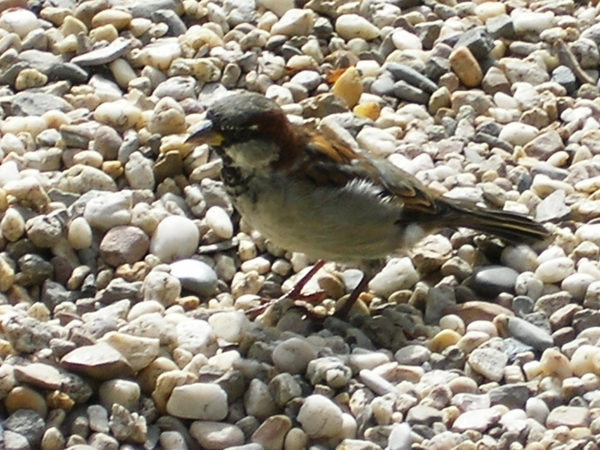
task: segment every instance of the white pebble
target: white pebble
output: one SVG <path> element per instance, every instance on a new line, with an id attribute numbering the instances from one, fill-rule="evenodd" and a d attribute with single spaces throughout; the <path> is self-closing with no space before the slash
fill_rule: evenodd
<path id="1" fill-rule="evenodd" d="M 273 12 L 280 17 L 284 14 L 289 10 L 293 9 L 295 4 L 294 0 L 258 0 L 258 4 L 264 7 L 264 8 Z"/>
<path id="2" fill-rule="evenodd" d="M 364 126 L 357 136 L 356 139 L 361 148 L 363 148 L 371 152 L 376 155 L 385 156 L 394 152 L 398 144 L 398 142 L 395 136 L 386 130 L 367 126 Z"/>
<path id="3" fill-rule="evenodd" d="M 8 183 L 12 181 L 16 181 L 20 179 L 19 170 L 16 161 L 5 161 L 0 164 L 0 187 L 4 187 Z"/>
<path id="4" fill-rule="evenodd" d="M 463 320 L 459 316 L 452 314 L 441 317 L 439 324 L 440 329 L 446 329 L 455 331 L 462 336 L 465 332 L 465 325 Z"/>
<path id="5" fill-rule="evenodd" d="M 116 101 L 103 103 L 98 106 L 94 112 L 94 119 L 101 123 L 111 126 L 118 129 L 128 129 L 132 128 L 137 124 L 141 117 L 141 110 L 126 100 L 118 100 Z"/>
<path id="6" fill-rule="evenodd" d="M 38 28 L 38 17 L 32 12 L 23 8 L 6 9 L 0 17 L 0 27 L 8 32 L 16 33 L 21 38 L 23 38 L 31 31 Z"/>
<path id="7" fill-rule="evenodd" d="M 592 345 L 582 345 L 581 347 L 577 348 L 571 357 L 570 362 L 571 369 L 574 375 L 580 377 L 585 374 L 592 373 L 600 375 L 600 348 Z"/>
<path id="8" fill-rule="evenodd" d="M 113 193 L 103 193 L 99 196 L 91 199 L 86 203 L 83 216 L 89 225 L 102 231 L 106 231 L 117 226 L 126 225 L 130 223 L 132 215 L 131 211 L 133 202 L 133 197 L 131 191 L 126 190 Z"/>
<path id="9" fill-rule="evenodd" d="M 526 402 L 525 409 L 527 416 L 535 420 L 544 426 L 547 417 L 549 413 L 549 409 L 546 403 L 542 399 L 535 397 L 530 397 Z"/>
<path id="10" fill-rule="evenodd" d="M 528 32 L 539 33 L 553 26 L 554 13 L 550 11 L 544 12 L 533 12 L 520 9 L 515 9 L 511 15 L 513 20 L 513 25 L 516 32 L 521 33 Z"/>
<path id="11" fill-rule="evenodd" d="M 419 37 L 403 29 L 399 29 L 394 31 L 392 35 L 392 41 L 396 49 L 403 50 L 422 50 L 422 43 Z"/>
<path id="12" fill-rule="evenodd" d="M 300 36 L 310 34 L 312 28 L 314 12 L 309 9 L 294 9 L 296 8 L 286 11 L 278 22 L 274 24 L 270 31 L 272 35 L 279 34 L 287 36 Z"/>
<path id="13" fill-rule="evenodd" d="M 271 264 L 269 260 L 264 257 L 260 256 L 243 262 L 240 268 L 244 272 L 255 271 L 262 275 L 268 273 L 271 268 Z"/>
<path id="14" fill-rule="evenodd" d="M 213 206 L 207 210 L 205 217 L 207 224 L 214 232 L 218 236 L 223 239 L 231 239 L 233 235 L 233 225 L 229 216 L 226 211 L 222 208 L 218 206 Z"/>
<path id="15" fill-rule="evenodd" d="M 506 13 L 506 5 L 502 3 L 490 2 L 485 2 L 483 3 L 477 4 L 474 11 L 476 16 L 484 23 L 488 20 L 492 18 Z"/>
<path id="16" fill-rule="evenodd" d="M 545 283 L 556 283 L 560 282 L 573 273 L 574 273 L 574 263 L 569 257 L 562 257 L 550 260 L 541 263 L 535 272 L 536 277 L 541 281 Z"/>
<path id="17" fill-rule="evenodd" d="M 371 40 L 379 37 L 380 31 L 378 28 L 363 17 L 356 14 L 343 14 L 337 18 L 335 25 L 335 30 L 340 36 L 342 38 L 347 41 L 354 38 L 362 38 L 366 40 Z"/>
<path id="18" fill-rule="evenodd" d="M 68 231 L 68 240 L 71 246 L 75 249 L 80 249 L 89 248 L 91 245 L 93 236 L 91 227 L 87 220 L 83 217 L 77 217 L 69 224 Z"/>
<path id="19" fill-rule="evenodd" d="M 514 145 L 518 145 L 523 146 L 535 138 L 540 131 L 534 126 L 519 122 L 511 122 L 503 127 L 498 137 Z"/>
<path id="20" fill-rule="evenodd" d="M 419 280 L 419 276 L 410 258 L 407 257 L 403 258 L 391 258 L 386 265 L 369 283 L 369 289 L 373 291 L 376 295 L 380 295 L 386 297 L 399 290 L 412 288 Z"/>
<path id="21" fill-rule="evenodd" d="M 249 321 L 241 310 L 215 313 L 209 317 L 208 322 L 211 325 L 216 336 L 229 342 L 236 343 L 240 341 L 249 325 Z"/>
<path id="22" fill-rule="evenodd" d="M 10 242 L 14 242 L 22 237 L 25 231 L 25 221 L 22 215 L 14 208 L 10 208 L 5 212 L 4 216 L 0 222 L 0 235 Z"/>
<path id="23" fill-rule="evenodd" d="M 182 216 L 173 215 L 167 217 L 160 222 L 155 231 L 151 239 L 150 246 L 150 252 L 159 257 L 162 262 L 170 262 L 179 259 L 188 257 L 194 254 L 197 250 L 200 238 L 200 234 L 197 225 L 191 220 Z"/>
<path id="24" fill-rule="evenodd" d="M 580 241 L 588 241 L 592 242 L 597 245 L 600 245 L 600 224 L 597 223 L 593 224 L 585 224 L 576 230 L 575 235 Z"/>
<path id="25" fill-rule="evenodd" d="M 312 438 L 331 438 L 338 435 L 342 431 L 343 422 L 342 411 L 333 401 L 323 395 L 315 394 L 307 397 L 304 402 L 298 414 L 297 419 L 308 436 Z"/>
<path id="26" fill-rule="evenodd" d="M 166 406 L 167 413 L 173 416 L 188 419 L 208 420 L 215 421 L 223 420 L 227 415 L 228 410 L 227 401 L 227 394 L 219 385 L 210 383 L 195 383 L 186 385 L 175 387 L 172 392 Z"/>
<path id="27" fill-rule="evenodd" d="M 575 273 L 568 276 L 562 281 L 561 285 L 561 289 L 568 292 L 577 302 L 581 302 L 585 296 L 589 286 L 595 281 L 594 277 L 588 274 L 584 273 Z"/>
<path id="28" fill-rule="evenodd" d="M 119 379 L 115 379 L 104 382 L 100 386 L 98 392 L 100 402 L 107 410 L 111 409 L 114 403 L 120 404 L 129 410 L 134 411 L 138 409 L 138 405 L 140 398 L 140 387 L 138 383 L 132 381 Z"/>
<path id="29" fill-rule="evenodd" d="M 146 158 L 139 152 L 135 152 L 130 155 L 128 162 L 125 165 L 125 176 L 129 184 L 132 189 L 144 189 L 153 190 L 155 186 L 155 179 L 153 169 L 153 163 L 150 159 Z"/>
<path id="30" fill-rule="evenodd" d="M 501 260 L 503 264 L 520 272 L 533 271 L 538 267 L 537 255 L 531 247 L 524 245 L 518 245 L 516 246 L 511 246 L 507 247 L 502 251 Z"/>

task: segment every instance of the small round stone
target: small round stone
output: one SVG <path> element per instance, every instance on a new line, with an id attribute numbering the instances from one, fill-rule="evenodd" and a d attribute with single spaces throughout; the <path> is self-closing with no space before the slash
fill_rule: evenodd
<path id="1" fill-rule="evenodd" d="M 234 312 L 221 312 L 213 314 L 209 317 L 208 322 L 212 327 L 217 337 L 233 343 L 240 342 L 244 335 L 244 333 L 250 324 L 243 311 L 236 311 Z"/>
<path id="2" fill-rule="evenodd" d="M 170 262 L 179 259 L 186 258 L 194 254 L 198 246 L 200 238 L 200 234 L 198 228 L 194 222 L 186 217 L 173 215 L 167 217 L 160 222 L 153 235 L 150 242 L 150 252 L 158 257 L 162 262 Z"/>
<path id="3" fill-rule="evenodd" d="M 203 296 L 209 296 L 213 294 L 216 288 L 218 279 L 215 271 L 207 264 L 201 261 L 193 259 L 181 259 L 170 264 L 171 270 L 170 274 L 175 277 L 180 281 L 182 287 L 196 294 Z"/>
<path id="4" fill-rule="evenodd" d="M 74 249 L 80 249 L 89 248 L 91 245 L 93 236 L 91 227 L 87 220 L 83 217 L 77 217 L 69 224 L 68 233 L 68 238 L 69 242 Z"/>
<path id="5" fill-rule="evenodd" d="M 14 208 L 8 208 L 0 221 L 0 233 L 7 241 L 14 242 L 21 238 L 25 232 L 25 221 L 22 215 Z"/>
<path id="6" fill-rule="evenodd" d="M 114 403 L 120 404 L 131 411 L 137 411 L 141 393 L 139 385 L 135 382 L 127 380 L 117 379 L 109 380 L 100 385 L 98 392 L 100 402 L 107 410 L 111 409 Z"/>
<path id="7" fill-rule="evenodd" d="M 343 422 L 342 411 L 335 403 L 326 397 L 321 395 L 315 394 L 307 397 L 299 411 L 297 418 L 303 429 L 310 438 L 331 438 L 338 435 L 342 428 Z"/>
<path id="8" fill-rule="evenodd" d="M 218 421 L 224 419 L 227 414 L 227 395 L 221 387 L 215 384 L 203 383 L 194 383 L 186 385 L 175 387 L 172 392 L 166 405 L 166 409 L 168 413 L 176 417 L 191 419 L 213 421 Z M 194 398 L 194 402 L 189 400 Z"/>
<path id="9" fill-rule="evenodd" d="M 245 439 L 243 431 L 237 426 L 230 424 L 211 421 L 194 421 L 190 428 L 190 433 L 198 442 L 202 447 L 208 450 L 219 450 L 227 448 L 231 448 L 242 445 Z"/>
<path id="10" fill-rule="evenodd" d="M 291 338 L 275 346 L 272 355 L 273 361 L 275 365 L 279 370 L 295 374 L 301 374 L 305 372 L 309 362 L 317 357 L 317 350 L 309 343 L 303 339 L 297 338 Z"/>
<path id="11" fill-rule="evenodd" d="M 575 271 L 574 263 L 569 257 L 558 257 L 541 263 L 538 267 L 535 272 L 536 277 L 541 281 L 545 283 L 558 283 L 565 279 Z"/>
<path id="12" fill-rule="evenodd" d="M 356 14 L 343 14 L 336 19 L 335 26 L 336 32 L 346 41 L 356 38 L 362 38 L 366 40 L 371 40 L 375 39 L 379 36 L 380 32 L 378 28 L 363 17 Z"/>
<path id="13" fill-rule="evenodd" d="M 205 217 L 207 222 L 207 225 L 214 231 L 216 235 L 223 239 L 231 239 L 233 235 L 233 225 L 229 216 L 226 211 L 222 208 L 218 206 L 213 206 L 207 210 Z"/>

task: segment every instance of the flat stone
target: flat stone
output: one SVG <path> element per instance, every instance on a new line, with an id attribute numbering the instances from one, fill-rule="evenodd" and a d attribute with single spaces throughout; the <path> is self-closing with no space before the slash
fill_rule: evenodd
<path id="1" fill-rule="evenodd" d="M 71 63 L 81 66 L 91 66 L 104 65 L 114 61 L 122 56 L 131 49 L 132 42 L 123 38 L 118 38 L 105 47 L 97 49 L 91 51 L 77 56 L 71 59 Z"/>
<path id="2" fill-rule="evenodd" d="M 585 407 L 565 406 L 559 406 L 551 410 L 546 421 L 546 426 L 551 429 L 562 426 L 566 426 L 570 428 L 588 427 L 591 420 L 589 409 Z"/>
<path id="3" fill-rule="evenodd" d="M 25 91 L 19 93 L 14 96 L 11 103 L 12 113 L 19 116 L 40 116 L 49 111 L 56 111 L 69 112 L 73 110 L 73 108 L 70 103 L 58 96 L 41 92 L 35 92 Z"/>
<path id="4" fill-rule="evenodd" d="M 461 433 L 470 430 L 474 430 L 482 433 L 498 423 L 501 417 L 501 413 L 497 410 L 492 408 L 482 410 L 468 411 L 460 415 L 454 422 L 452 426 L 452 430 Z"/>
<path id="5" fill-rule="evenodd" d="M 166 409 L 168 413 L 176 417 L 191 419 L 213 421 L 223 420 L 227 414 L 227 396 L 224 390 L 217 385 L 205 383 L 195 383 L 176 387 L 172 392 L 170 397 L 166 405 Z M 244 442 L 233 444 L 234 445 L 239 445 Z M 194 402 L 189 400 L 194 398 Z"/>
<path id="6" fill-rule="evenodd" d="M 478 373 L 493 381 L 499 381 L 502 379 L 504 370 L 508 362 L 508 356 L 504 353 L 493 348 L 476 348 L 469 356 L 468 361 L 472 368 Z"/>
<path id="7" fill-rule="evenodd" d="M 60 363 L 63 368 L 84 374 L 97 379 L 104 380 L 122 376 L 129 376 L 132 372 L 131 367 L 122 354 L 109 345 L 104 343 L 100 343 L 92 345 L 80 347 L 64 356 L 61 360 Z"/>
<path id="8" fill-rule="evenodd" d="M 14 374 L 16 379 L 21 383 L 32 385 L 44 389 L 54 390 L 60 388 L 62 382 L 60 372 L 54 367 L 47 364 L 39 363 L 33 363 L 25 366 L 16 365 L 14 368 Z"/>

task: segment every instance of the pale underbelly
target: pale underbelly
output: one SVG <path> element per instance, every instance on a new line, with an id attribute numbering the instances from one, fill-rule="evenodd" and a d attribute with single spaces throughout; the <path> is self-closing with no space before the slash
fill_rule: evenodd
<path id="1" fill-rule="evenodd" d="M 322 259 L 344 261 L 381 258 L 392 253 L 403 245 L 404 233 L 396 223 L 400 214 L 400 209 L 396 204 L 382 201 L 375 190 L 362 186 L 347 186 L 343 189 L 332 191 L 328 189 L 308 189 L 303 185 L 288 183 L 283 184 L 271 179 L 267 180 L 262 179 L 251 184 L 250 192 L 261 192 L 261 196 L 251 195 L 243 195 L 236 198 L 235 203 L 240 212 L 250 224 L 267 238 L 285 250 L 301 252 L 313 257 Z"/>

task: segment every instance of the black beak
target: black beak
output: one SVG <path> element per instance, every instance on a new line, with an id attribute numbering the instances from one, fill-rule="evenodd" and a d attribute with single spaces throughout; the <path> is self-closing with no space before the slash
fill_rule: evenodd
<path id="1" fill-rule="evenodd" d="M 223 143 L 224 139 L 223 135 L 213 129 L 213 124 L 210 120 L 206 120 L 201 122 L 199 126 L 190 134 L 186 140 L 186 143 L 203 144 L 207 144 L 214 147 L 218 147 Z"/>

